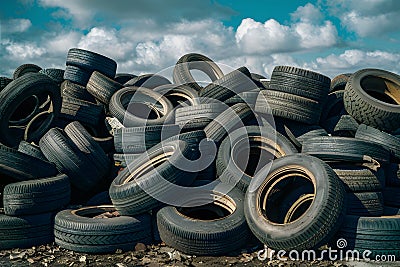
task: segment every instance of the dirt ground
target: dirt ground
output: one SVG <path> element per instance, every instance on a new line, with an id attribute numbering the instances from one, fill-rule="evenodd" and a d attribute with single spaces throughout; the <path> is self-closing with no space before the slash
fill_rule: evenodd
<path id="1" fill-rule="evenodd" d="M 72 266 L 76 267 L 91 266 L 113 266 L 118 267 L 141 266 L 149 266 L 153 267 L 162 266 L 194 266 L 199 267 L 236 266 L 274 266 L 278 267 L 295 266 L 303 267 L 312 266 L 331 266 L 335 267 L 354 266 L 400 266 L 400 262 L 390 264 L 374 263 L 344 262 L 320 261 L 280 261 L 276 260 L 268 261 L 261 261 L 257 259 L 257 252 L 262 247 L 254 247 L 250 249 L 253 251 L 244 250 L 231 255 L 219 257 L 203 257 L 186 255 L 162 244 L 146 246 L 142 244 L 138 244 L 134 251 L 125 252 L 119 251 L 113 254 L 94 255 L 90 254 L 73 252 L 61 248 L 54 244 L 40 246 L 27 249 L 17 249 L 0 251 L 0 266 L 4 267 L 11 266 Z"/>

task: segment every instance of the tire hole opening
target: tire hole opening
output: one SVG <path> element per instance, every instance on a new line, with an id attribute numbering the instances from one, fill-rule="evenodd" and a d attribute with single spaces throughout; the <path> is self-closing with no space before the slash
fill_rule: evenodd
<path id="1" fill-rule="evenodd" d="M 314 199 L 315 193 L 314 185 L 311 178 L 308 173 L 300 169 L 286 169 L 288 170 L 277 172 L 270 175 L 274 176 L 264 185 L 260 195 L 259 201 L 261 213 L 269 222 L 276 224 L 285 224 L 294 222 L 306 214 Z"/>

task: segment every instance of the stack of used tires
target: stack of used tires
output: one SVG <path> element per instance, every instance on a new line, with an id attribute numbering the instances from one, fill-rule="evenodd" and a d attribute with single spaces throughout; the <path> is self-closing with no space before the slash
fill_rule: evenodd
<path id="1" fill-rule="evenodd" d="M 269 80 L 242 67 L 225 74 L 215 62 L 203 55 L 193 53 L 182 56 L 177 62 L 169 79 L 157 74 L 134 75 L 116 72 L 117 63 L 108 57 L 86 50 L 74 48 L 67 53 L 66 69 L 44 69 L 32 64 L 24 64 L 15 71 L 13 79 L 0 77 L 0 173 L 4 179 L 0 182 L 4 211 L 0 216 L 0 227 L 5 234 L 0 236 L 0 248 L 26 247 L 55 241 L 59 246 L 79 252 L 102 253 L 133 249 L 138 242 L 148 244 L 161 241 L 187 254 L 206 255 L 222 255 L 239 250 L 255 238 L 273 249 L 298 250 L 316 249 L 327 244 L 334 246 L 337 239 L 345 238 L 348 243 L 347 249 L 400 256 L 397 244 L 400 240 L 400 136 L 399 76 L 385 71 L 368 69 L 335 77 L 332 81 L 327 76 L 311 71 L 289 66 L 276 66 Z M 202 71 L 212 81 L 206 83 L 199 80 L 192 70 Z"/>

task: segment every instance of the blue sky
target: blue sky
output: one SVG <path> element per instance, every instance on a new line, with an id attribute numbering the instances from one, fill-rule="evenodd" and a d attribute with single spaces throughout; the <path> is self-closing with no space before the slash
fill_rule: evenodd
<path id="1" fill-rule="evenodd" d="M 11 76 L 14 69 L 22 63 L 34 63 L 46 68 L 53 67 L 64 68 L 66 54 L 69 48 L 78 47 L 101 53 L 116 60 L 118 64 L 118 72 L 126 72 L 136 74 L 157 72 L 167 67 L 173 66 L 180 56 L 186 53 L 193 52 L 203 53 L 215 61 L 234 67 L 247 66 L 250 70 L 269 77 L 275 65 L 291 65 L 319 71 L 333 78 L 337 74 L 351 72 L 364 68 L 380 68 L 400 74 L 400 1 L 392 0 L 356 0 L 352 1 L 340 0 L 294 1 L 272 0 L 268 1 L 200 0 L 187 1 L 183 0 L 112 0 L 1 0 L 0 5 L 0 76 Z"/>

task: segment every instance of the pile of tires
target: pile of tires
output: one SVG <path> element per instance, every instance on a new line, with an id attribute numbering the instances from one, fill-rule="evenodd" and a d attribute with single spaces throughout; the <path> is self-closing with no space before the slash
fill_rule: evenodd
<path id="1" fill-rule="evenodd" d="M 316 72 L 288 66 L 275 66 L 270 81 L 242 66 L 225 74 L 216 63 L 204 55 L 192 53 L 179 58 L 169 78 L 156 74 L 139 75 L 116 73 L 117 64 L 114 60 L 90 51 L 74 48 L 67 53 L 66 69 L 44 69 L 32 64 L 25 64 L 16 69 L 13 79 L 1 77 L 0 106 L 0 166 L 2 203 L 0 249 L 26 247 L 53 242 L 66 249 L 89 253 L 111 253 L 119 249 L 126 251 L 134 249 L 137 243 L 151 244 L 161 241 L 187 254 L 204 255 L 223 255 L 240 251 L 252 240 L 257 240 L 275 250 L 302 250 L 317 249 L 324 245 L 335 246 L 338 239 L 345 238 L 349 248 L 360 251 L 371 250 L 374 255 L 389 254 L 399 257 L 400 207 L 400 123 L 399 76 L 385 71 L 368 69 L 349 74 L 342 74 L 332 79 Z M 200 81 L 192 70 L 200 71 L 209 78 L 208 82 Z"/>

